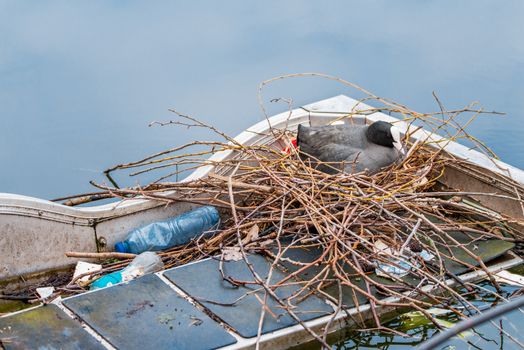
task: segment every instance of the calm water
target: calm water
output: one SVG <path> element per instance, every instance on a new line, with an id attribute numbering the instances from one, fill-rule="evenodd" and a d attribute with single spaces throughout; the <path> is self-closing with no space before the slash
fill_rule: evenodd
<path id="1" fill-rule="evenodd" d="M 137 159 L 148 154 L 196 139 L 215 138 L 202 130 L 148 127 L 149 121 L 170 119 L 168 108 L 174 107 L 215 125 L 233 136 L 263 118 L 255 98 L 259 81 L 281 74 L 310 71 L 332 74 L 355 82 L 377 94 L 400 102 L 420 111 L 433 111 L 438 109 L 430 93 L 435 90 L 448 108 L 460 108 L 472 101 L 480 101 L 486 109 L 507 112 L 506 116 L 482 116 L 470 131 L 484 141 L 505 161 L 524 168 L 523 112 L 524 108 L 524 2 L 518 0 L 499 2 L 485 0 L 460 1 L 332 1 L 327 4 L 299 1 L 266 1 L 248 5 L 245 1 L 212 2 L 130 1 L 49 2 L 0 0 L 0 191 L 50 198 L 91 190 L 88 180 L 101 180 L 100 172 L 112 165 Z M 265 97 L 292 97 L 296 106 L 351 91 L 336 83 L 307 78 L 279 83 L 267 89 Z M 360 339 L 343 341 L 338 347 L 350 349 L 381 348 L 376 343 L 386 342 L 390 349 L 403 347 L 410 340 L 365 334 Z M 270 114 L 285 110 L 285 105 L 270 106 Z M 434 331 L 421 329 L 427 335 Z"/>
<path id="2" fill-rule="evenodd" d="M 93 1 L 74 4 L 66 1 L 0 1 L 0 192 L 10 192 L 48 198 L 92 190 L 87 180 L 100 179 L 100 171 L 116 163 L 126 162 L 186 141 L 213 137 L 203 131 L 174 128 L 147 128 L 149 121 L 170 119 L 169 106 L 210 122 L 233 136 L 263 118 L 255 99 L 259 81 L 284 73 L 314 71 L 336 75 L 355 82 L 379 95 L 391 98 L 420 111 L 437 110 L 430 92 L 436 91 L 448 108 L 461 107 L 471 101 L 480 101 L 486 108 L 508 112 L 505 117 L 483 116 L 472 129 L 474 134 L 488 143 L 507 162 L 524 168 L 523 108 L 524 104 L 524 29 L 522 22 L 524 3 L 520 0 L 500 2 L 488 1 L 402 1 L 332 1 L 327 4 L 297 1 L 267 1 L 249 5 L 242 1 L 214 2 L 184 2 Z M 335 83 L 306 78 L 277 84 L 266 91 L 266 97 L 293 97 L 296 106 L 349 91 Z M 286 106 L 278 105 L 270 107 L 271 114 L 282 111 Z"/>
<path id="3" fill-rule="evenodd" d="M 436 327 L 428 320 L 424 318 L 413 319 L 405 316 L 398 316 L 384 326 L 409 334 L 410 338 L 390 333 L 371 331 L 363 331 L 357 332 L 349 330 L 333 336 L 331 340 L 334 350 L 399 350 L 415 348 L 433 335 L 437 333 Z M 518 342 L 523 343 L 522 324 L 524 320 L 524 310 L 518 309 L 493 320 L 494 324 L 501 328 L 496 327 L 491 323 L 485 323 L 472 330 L 461 333 L 461 337 L 453 337 L 435 350 L 501 350 L 513 350 L 522 349 Z M 499 304 L 500 300 L 492 294 L 495 290 L 486 280 L 477 284 L 485 289 L 479 289 L 477 293 L 468 297 L 469 302 L 481 310 L 487 310 Z M 501 296 L 508 298 L 521 288 L 509 285 L 502 285 L 503 292 Z M 446 321 L 451 325 L 461 320 L 455 314 L 439 315 L 439 319 Z M 309 343 L 301 350 L 316 350 L 320 348 L 317 344 Z M 520 266 L 511 270 L 521 275 L 524 271 L 524 266 Z M 462 305 L 456 304 L 453 306 L 467 314 L 472 310 L 465 310 Z M 499 330 L 504 329 L 505 334 Z"/>

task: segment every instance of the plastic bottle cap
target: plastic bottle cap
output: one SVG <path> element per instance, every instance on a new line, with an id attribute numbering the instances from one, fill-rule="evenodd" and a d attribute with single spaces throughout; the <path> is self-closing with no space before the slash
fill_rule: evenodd
<path id="1" fill-rule="evenodd" d="M 128 253 L 127 246 L 126 242 L 117 242 L 115 245 L 115 251 L 118 252 L 123 253 Z"/>

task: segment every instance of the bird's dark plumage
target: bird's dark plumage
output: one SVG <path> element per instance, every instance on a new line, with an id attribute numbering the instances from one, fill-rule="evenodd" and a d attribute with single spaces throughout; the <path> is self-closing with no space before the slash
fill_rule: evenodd
<path id="1" fill-rule="evenodd" d="M 401 158 L 399 134 L 398 130 L 389 123 L 380 121 L 369 125 L 349 125 L 345 124 L 308 127 L 303 125 L 298 126 L 297 144 L 300 150 L 302 159 L 310 161 L 313 166 L 324 172 L 332 174 L 342 171 L 348 173 L 367 171 L 372 174 L 377 172 L 381 169 L 394 163 Z M 333 164 L 319 164 L 318 160 L 323 163 L 328 162 Z"/>

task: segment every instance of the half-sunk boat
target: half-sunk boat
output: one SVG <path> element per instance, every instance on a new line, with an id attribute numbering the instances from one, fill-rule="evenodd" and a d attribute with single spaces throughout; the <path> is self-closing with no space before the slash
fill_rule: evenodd
<path id="1" fill-rule="evenodd" d="M 332 332 L 355 323 L 354 315 L 359 315 L 360 320 L 375 317 L 368 302 L 341 310 L 321 297 L 312 295 L 300 305 L 297 318 L 286 315 L 271 318 L 259 328 L 260 301 L 253 296 L 234 307 L 225 306 L 246 293 L 240 288 L 232 288 L 223 282 L 214 259 L 207 259 L 136 279 L 131 282 L 67 298 L 51 305 L 39 306 L 0 317 L 0 342 L 6 349 L 47 347 L 52 348 L 220 348 L 237 349 L 254 347 L 256 343 L 271 349 L 286 348 L 311 340 L 310 330 L 321 332 L 326 326 Z M 0 194 L 0 284 L 3 290 L 15 290 L 63 271 L 70 271 L 76 260 L 64 256 L 67 251 L 97 252 L 105 250 L 124 238 L 131 229 L 152 222 L 175 216 L 193 208 L 195 204 L 181 202 L 169 205 L 154 200 L 136 199 L 90 207 L 70 207 L 44 200 L 12 194 Z M 520 219 L 524 218 L 522 203 L 509 197 L 524 196 L 524 171 L 453 141 L 445 141 L 444 151 L 466 161 L 459 166 L 450 163 L 438 180 L 443 187 L 471 193 L 470 197 L 484 209 Z M 234 138 L 238 143 L 246 145 L 266 145 L 281 149 L 287 146 L 268 132 L 270 128 L 296 130 L 299 124 L 326 125 L 355 110 L 372 108 L 359 101 L 340 95 L 274 116 L 251 127 Z M 479 254 L 491 273 L 521 264 L 522 260 L 510 251 L 514 244 L 504 242 Z M 351 123 L 367 124 L 380 120 L 392 122 L 404 133 L 413 126 L 381 112 L 352 116 Z M 462 283 L 472 282 L 486 277 L 486 271 L 456 269 Z M 251 273 L 243 264 L 231 261 L 226 266 L 239 281 Z M 410 132 L 412 140 L 433 140 L 437 144 L 444 139 L 423 129 Z M 271 264 L 261 256 L 252 255 L 252 266 L 263 276 Z M 183 181 L 189 181 L 205 177 L 215 169 L 210 165 L 198 169 Z M 234 156 L 232 151 L 221 151 L 210 158 L 216 163 Z M 393 307 L 377 307 L 381 316 L 393 312 Z M 420 285 L 426 293 L 436 289 L 434 284 Z M 288 271 L 277 271 L 273 277 L 283 279 Z M 392 296 L 387 298 L 393 306 L 398 297 Z M 451 278 L 447 285 L 454 286 L 458 282 Z M 294 293 L 293 287 L 281 293 Z"/>

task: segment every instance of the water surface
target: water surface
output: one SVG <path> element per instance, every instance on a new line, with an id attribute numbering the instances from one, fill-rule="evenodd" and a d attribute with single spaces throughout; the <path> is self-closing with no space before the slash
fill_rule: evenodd
<path id="1" fill-rule="evenodd" d="M 487 109 L 507 112 L 505 117 L 482 116 L 471 131 L 487 143 L 508 163 L 524 168 L 523 108 L 524 104 L 524 27 L 521 20 L 524 3 L 518 0 L 501 2 L 485 1 L 368 1 L 364 2 L 332 1 L 328 3 L 266 1 L 251 5 L 241 1 L 215 2 L 185 2 L 93 1 L 81 3 L 62 1 L 0 1 L 0 191 L 49 198 L 92 190 L 87 180 L 100 179 L 100 172 L 113 164 L 131 161 L 154 152 L 196 139 L 217 138 L 202 130 L 175 128 L 148 128 L 149 121 L 170 119 L 168 108 L 174 107 L 215 125 L 233 136 L 263 118 L 255 98 L 259 81 L 281 74 L 305 71 L 324 72 L 353 81 L 381 96 L 389 97 L 420 111 L 433 111 L 438 109 L 430 93 L 435 90 L 448 108 L 461 107 L 472 101 L 480 101 Z M 306 78 L 279 83 L 266 90 L 266 97 L 292 97 L 296 106 L 350 91 L 335 83 Z M 287 107 L 280 105 L 270 106 L 270 113 L 280 112 Z"/>

